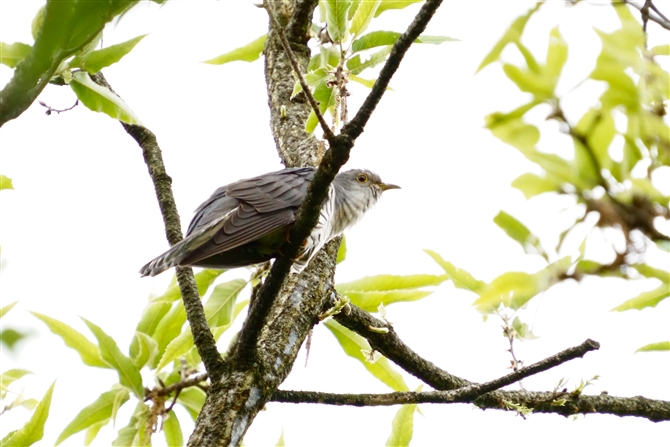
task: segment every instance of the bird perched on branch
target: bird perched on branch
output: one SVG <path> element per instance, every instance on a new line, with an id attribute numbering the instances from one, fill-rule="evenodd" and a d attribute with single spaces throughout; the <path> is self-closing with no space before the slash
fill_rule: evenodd
<path id="1" fill-rule="evenodd" d="M 305 199 L 309 185 L 317 169 L 307 167 L 286 169 L 243 180 L 218 188 L 210 198 L 198 207 L 184 239 L 140 269 L 141 276 L 154 276 L 174 266 L 195 266 L 211 268 L 233 268 L 264 262 L 280 255 L 279 249 L 287 240 L 289 231 L 294 222 L 299 208 Z M 300 273 L 321 247 L 353 225 L 377 202 L 383 191 L 400 188 L 395 185 L 383 183 L 378 175 L 366 170 L 351 170 L 337 174 L 330 186 L 316 226 L 303 244 L 298 258 L 292 266 L 292 272 Z"/>

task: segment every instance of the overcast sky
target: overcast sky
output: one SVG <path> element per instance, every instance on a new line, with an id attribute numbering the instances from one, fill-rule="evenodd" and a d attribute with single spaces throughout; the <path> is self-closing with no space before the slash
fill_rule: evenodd
<path id="1" fill-rule="evenodd" d="M 172 274 L 140 279 L 137 270 L 167 248 L 162 221 L 140 149 L 116 121 L 80 106 L 68 113 L 47 115 L 36 102 L 20 117 L 0 130 L 0 173 L 13 178 L 16 190 L 0 192 L 0 239 L 3 261 L 0 304 L 21 300 L 1 324 L 29 329 L 33 334 L 16 353 L 1 353 L 2 370 L 20 366 L 37 373 L 24 381 L 27 395 L 39 398 L 54 379 L 58 379 L 43 445 L 48 447 L 77 412 L 116 382 L 116 373 L 84 367 L 76 354 L 26 312 L 31 309 L 59 319 L 89 335 L 80 315 L 99 325 L 126 350 L 148 295 L 162 293 Z M 534 4 L 529 1 L 462 1 L 444 2 L 425 34 L 457 37 L 461 42 L 412 47 L 357 144 L 346 168 L 369 168 L 403 189 L 386 193 L 375 209 L 347 235 L 348 259 L 336 270 L 338 283 L 374 274 L 441 273 L 440 268 L 421 251 L 427 247 L 487 282 L 506 271 L 537 271 L 546 265 L 539 257 L 528 256 L 491 221 L 501 208 L 523 221 L 551 247 L 574 213 L 567 198 L 539 197 L 528 203 L 509 183 L 522 172 L 540 172 L 513 149 L 493 138 L 483 126 L 484 115 L 522 105 L 527 96 L 516 91 L 496 63 L 475 76 L 477 66 L 513 20 Z M 220 185 L 281 168 L 270 131 L 262 61 L 214 66 L 199 63 L 251 41 L 267 31 L 267 15 L 248 1 L 171 1 L 162 8 L 144 1 L 104 34 L 104 46 L 150 32 L 127 58 L 103 71 L 109 82 L 147 127 L 157 134 L 185 229 L 195 208 Z M 540 339 L 516 345 L 517 355 L 529 364 L 592 337 L 603 345 L 597 352 L 523 382 L 529 390 L 551 390 L 563 376 L 572 386 L 597 374 L 602 377 L 586 392 L 670 399 L 668 353 L 633 354 L 643 344 L 670 339 L 668 302 L 640 312 L 612 313 L 608 309 L 657 284 L 595 279 L 561 284 L 535 300 L 520 314 Z M 478 445 L 544 444 L 667 445 L 668 426 L 638 419 L 596 415 L 569 420 L 553 415 L 533 415 L 525 421 L 511 413 L 473 410 L 463 405 L 423 405 L 416 419 L 413 446 L 460 445 L 476 439 Z M 452 373 L 478 382 L 508 373 L 509 357 L 497 318 L 486 321 L 470 306 L 475 297 L 446 283 L 419 304 L 395 304 L 386 310 L 399 335 L 418 353 Z M 397 407 L 357 409 L 269 403 L 245 437 L 246 446 L 274 445 L 283 428 L 288 446 L 384 445 Z M 569 93 L 592 69 L 601 45 L 593 27 L 606 31 L 617 29 L 618 21 L 611 7 L 603 3 L 567 7 L 559 1 L 547 4 L 529 23 L 523 42 L 542 60 L 550 29 L 558 23 L 571 51 L 559 92 Z M 385 392 L 390 390 L 342 353 L 329 331 L 316 326 L 308 365 L 303 350 L 283 388 L 340 392 Z M 0 41 L 32 43 L 29 24 L 42 1 L 4 0 L 0 1 Z M 567 96 L 565 103 L 568 118 L 575 122 L 604 90 L 590 83 Z M 551 122 L 543 123 L 540 148 L 569 156 L 573 144 Z M 373 29 L 404 30 L 419 6 L 385 13 Z M 76 101 L 71 89 L 49 85 L 39 98 L 54 108 L 67 108 Z M 16 427 L 28 414 L 19 409 L 3 416 L 0 437 Z M 606 261 L 612 254 L 602 236 L 589 256 Z M 94 445 L 109 445 L 116 432 L 110 425 L 102 430 Z M 669 33 L 650 23 L 652 44 L 668 41 Z M 351 108 L 355 110 L 368 92 L 352 84 Z M 116 429 L 125 426 L 134 404 L 130 403 L 119 414 Z M 179 415 L 186 438 L 193 428 L 184 412 Z M 0 86 L 11 78 L 11 69 L 0 66 Z M 668 169 L 658 186 L 670 195 Z M 223 280 L 249 275 L 243 269 L 225 274 Z M 565 250 L 573 254 L 581 239 L 577 234 Z M 657 1 L 662 12 L 670 12 L 670 1 Z M 70 438 L 68 446 L 83 443 L 83 434 Z M 509 61 L 520 60 L 510 48 L 504 54 Z M 411 389 L 420 381 L 404 374 Z M 658 262 L 659 256 L 650 252 L 649 263 Z M 155 445 L 163 445 L 162 435 L 154 436 Z"/>

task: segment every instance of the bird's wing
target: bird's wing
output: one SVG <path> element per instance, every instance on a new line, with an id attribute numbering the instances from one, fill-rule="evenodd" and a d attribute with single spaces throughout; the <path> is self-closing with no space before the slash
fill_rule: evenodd
<path id="1" fill-rule="evenodd" d="M 204 203 L 199 207 L 188 231 L 188 238 L 198 239 L 200 243 L 192 244 L 190 252 L 181 262 L 192 264 L 209 257 L 241 246 L 259 239 L 273 231 L 291 224 L 295 221 L 297 210 L 305 198 L 309 182 L 313 178 L 314 168 L 295 168 L 280 171 L 237 182 L 220 188 Z"/>

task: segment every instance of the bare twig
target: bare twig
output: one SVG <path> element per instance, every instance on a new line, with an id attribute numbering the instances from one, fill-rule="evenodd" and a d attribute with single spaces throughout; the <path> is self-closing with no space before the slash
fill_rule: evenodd
<path id="1" fill-rule="evenodd" d="M 48 109 L 46 111 L 45 114 L 47 115 L 51 115 L 51 113 L 55 112 L 59 114 L 63 112 L 66 112 L 72 110 L 79 104 L 78 99 L 77 99 L 74 104 L 70 107 L 65 109 L 56 109 L 48 105 L 42 101 L 38 101 L 40 105 Z"/>
<path id="2" fill-rule="evenodd" d="M 658 24 L 664 28 L 670 31 L 670 21 L 658 11 L 658 10 L 652 3 L 649 7 L 660 16 L 656 16 L 643 11 L 646 5 L 641 6 L 631 1 L 627 0 L 623 0 L 623 4 L 627 4 L 639 10 L 642 14 L 647 16 L 649 20 L 650 20 Z"/>
<path id="3" fill-rule="evenodd" d="M 308 100 L 320 124 L 325 137 L 330 142 L 335 136 L 319 109 L 319 104 L 314 97 L 301 71 L 298 63 L 289 43 L 282 27 L 277 20 L 270 2 L 266 0 L 264 4 L 273 26 L 278 35 L 296 76 L 297 76 L 304 93 Z"/>

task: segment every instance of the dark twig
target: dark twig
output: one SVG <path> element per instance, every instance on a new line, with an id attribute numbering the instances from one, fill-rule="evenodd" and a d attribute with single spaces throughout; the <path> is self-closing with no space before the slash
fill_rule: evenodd
<path id="1" fill-rule="evenodd" d="M 54 112 L 58 113 L 58 114 L 72 110 L 79 104 L 78 99 L 77 99 L 74 104 L 70 107 L 65 109 L 57 109 L 53 108 L 42 101 L 38 101 L 40 105 L 46 108 L 47 108 L 45 114 L 49 116 L 50 115 Z"/>
<path id="2" fill-rule="evenodd" d="M 241 331 L 235 352 L 236 360 L 241 360 L 238 367 L 245 368 L 250 366 L 255 350 L 255 342 L 276 296 L 290 270 L 292 259 L 296 258 L 301 244 L 308 236 L 316 224 L 329 187 L 338 171 L 346 162 L 356 139 L 360 135 L 405 54 L 416 38 L 421 34 L 443 0 L 428 0 L 423 6 L 404 34 L 395 43 L 389 58 L 385 64 L 375 85 L 353 120 L 343 127 L 342 132 L 329 141 L 331 149 L 326 152 L 312 181 L 306 197 L 299 211 L 290 233 L 290 241 L 281 248 L 285 256 L 276 260 L 254 306 L 250 308 L 249 314 Z"/>
<path id="3" fill-rule="evenodd" d="M 263 3 L 274 28 L 277 33 L 295 74 L 298 78 L 304 94 L 307 98 L 319 122 L 326 139 L 330 142 L 335 136 L 319 109 L 319 104 L 314 97 L 300 69 L 300 67 L 292 50 L 282 27 L 276 19 L 271 2 L 267 0 Z"/>
<path id="4" fill-rule="evenodd" d="M 655 6 L 651 3 L 651 9 L 657 13 L 659 17 L 648 13 L 648 10 L 646 14 L 648 19 L 658 24 L 664 28 L 670 31 L 670 21 L 661 14 Z M 642 6 L 628 0 L 623 0 L 623 4 L 627 4 L 637 9 L 644 15 L 646 13 L 642 10 L 645 8 L 646 4 Z"/>
<path id="5" fill-rule="evenodd" d="M 171 178 L 167 175 L 160 148 L 155 135 L 148 129 L 141 125 L 134 125 L 121 122 L 127 133 L 134 138 L 143 151 L 143 156 L 153 183 L 166 230 L 166 236 L 171 246 L 183 239 L 179 216 L 171 187 Z M 194 343 L 210 376 L 214 379 L 218 378 L 222 373 L 224 363 L 218 351 L 215 340 L 209 328 L 193 274 L 192 269 L 187 267 L 177 267 L 176 274 L 188 320 L 193 334 Z M 100 72 L 91 76 L 93 81 L 115 93 Z"/>

